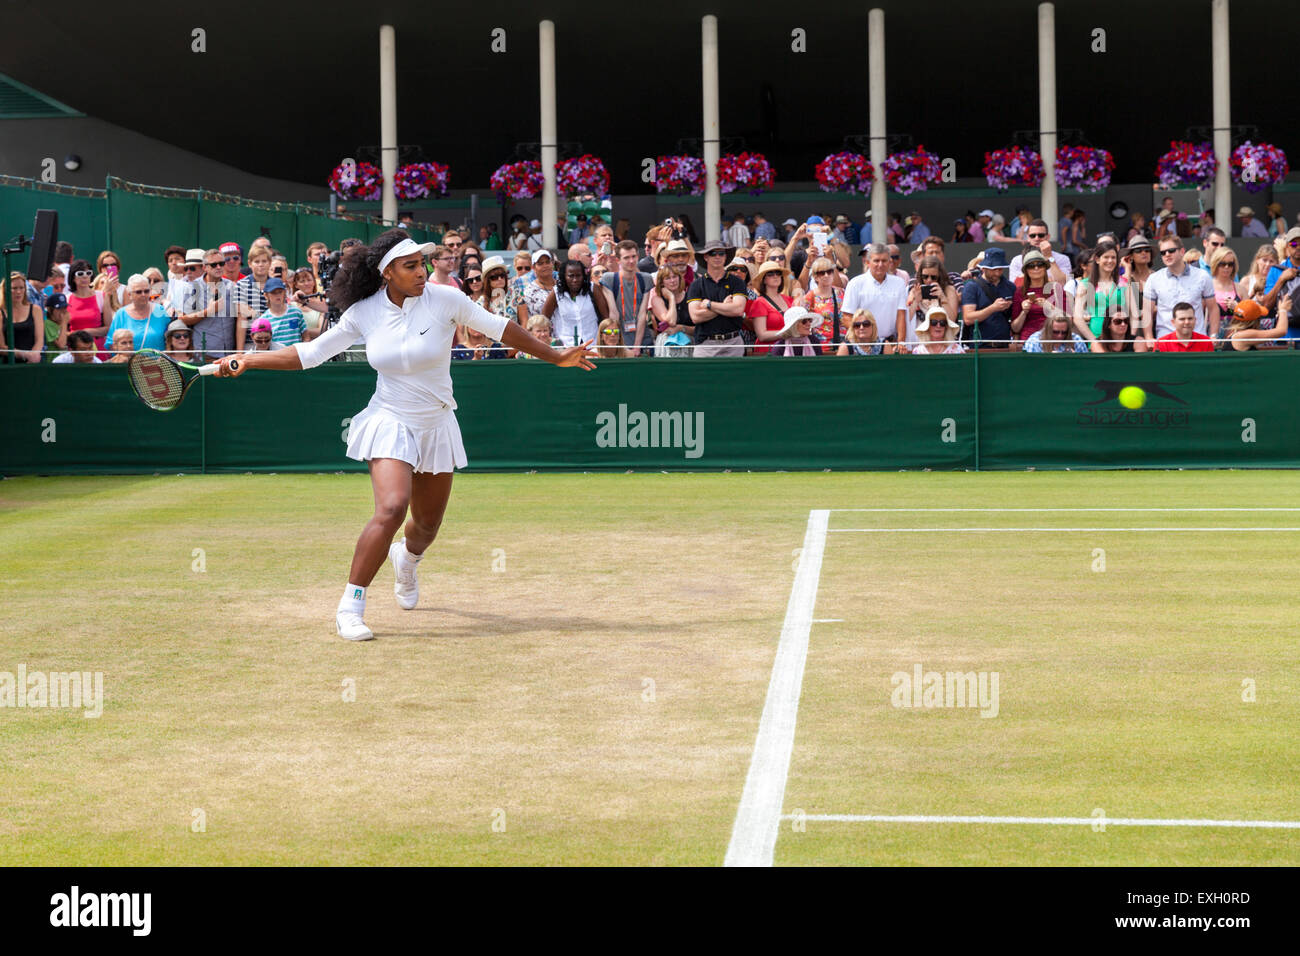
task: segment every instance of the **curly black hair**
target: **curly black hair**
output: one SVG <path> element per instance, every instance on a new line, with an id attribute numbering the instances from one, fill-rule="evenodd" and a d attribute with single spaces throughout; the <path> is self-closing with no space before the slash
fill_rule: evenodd
<path id="1" fill-rule="evenodd" d="M 386 253 L 404 239 L 410 238 L 405 229 L 395 228 L 381 234 L 369 245 L 354 245 L 344 251 L 339 269 L 330 287 L 328 299 L 340 312 L 345 311 L 353 304 L 372 295 L 382 287 L 383 280 L 379 272 L 379 264 Z"/>

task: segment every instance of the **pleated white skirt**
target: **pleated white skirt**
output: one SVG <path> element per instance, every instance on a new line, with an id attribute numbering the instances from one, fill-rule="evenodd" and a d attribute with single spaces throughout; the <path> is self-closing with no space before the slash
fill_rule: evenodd
<path id="1" fill-rule="evenodd" d="M 369 406 L 353 417 L 350 427 L 346 455 L 361 462 L 377 458 L 390 458 L 404 461 L 412 465 L 414 472 L 443 473 L 466 467 L 467 461 L 456 417 L 450 409 L 438 417 L 438 423 L 429 427 L 416 427 L 402 421 L 393 411 Z"/>

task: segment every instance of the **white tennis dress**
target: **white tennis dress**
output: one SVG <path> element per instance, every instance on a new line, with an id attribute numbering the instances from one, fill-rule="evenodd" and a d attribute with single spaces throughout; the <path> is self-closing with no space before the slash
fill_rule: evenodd
<path id="1" fill-rule="evenodd" d="M 467 462 L 457 421 L 449 368 L 455 325 L 465 325 L 499 341 L 509 320 L 486 311 L 455 288 L 427 283 L 421 296 L 407 298 L 400 308 L 390 301 L 385 288 L 347 308 L 336 325 L 313 341 L 296 344 L 303 369 L 315 367 L 359 341 L 364 341 L 368 363 L 378 372 L 376 389 L 367 407 L 353 417 L 349 430 L 346 454 L 355 459 L 393 458 L 408 462 L 416 472 L 440 473 L 466 467 Z"/>

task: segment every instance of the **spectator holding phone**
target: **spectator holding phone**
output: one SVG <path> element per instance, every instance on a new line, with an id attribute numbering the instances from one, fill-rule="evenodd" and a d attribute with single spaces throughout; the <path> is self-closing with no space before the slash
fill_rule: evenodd
<path id="1" fill-rule="evenodd" d="M 978 263 L 978 275 L 964 283 L 961 298 L 962 320 L 962 338 L 977 349 L 1011 349 L 1011 318 L 1017 288 L 1007 277 L 1009 266 L 1004 249 L 993 247 L 984 252 Z"/>
<path id="2" fill-rule="evenodd" d="M 909 318 L 906 342 L 918 342 L 919 327 L 934 305 L 944 309 L 950 319 L 955 320 L 959 312 L 960 300 L 957 291 L 953 286 L 941 259 L 935 256 L 928 255 L 919 259 L 917 275 L 910 285 L 908 302 Z"/>
<path id="3" fill-rule="evenodd" d="M 102 349 L 115 310 L 109 307 L 109 298 L 105 291 L 96 291 L 91 287 L 95 274 L 88 260 L 76 259 L 70 265 L 68 278 L 69 284 L 67 296 L 68 332 L 86 331 L 91 335 L 96 345 Z"/>
<path id="4" fill-rule="evenodd" d="M 1049 260 L 1035 248 L 1023 256 L 1024 277 L 1022 283 L 1017 286 L 1012 305 L 1011 332 L 1025 342 L 1042 328 L 1050 316 L 1059 314 L 1068 321 L 1065 311 L 1064 294 L 1060 284 L 1048 279 Z"/>
<path id="5" fill-rule="evenodd" d="M 110 314 L 115 311 L 123 305 L 123 292 L 120 281 L 120 257 L 110 250 L 103 250 L 96 259 L 95 269 L 96 275 L 92 284 L 93 289 L 104 291 L 109 301 Z"/>

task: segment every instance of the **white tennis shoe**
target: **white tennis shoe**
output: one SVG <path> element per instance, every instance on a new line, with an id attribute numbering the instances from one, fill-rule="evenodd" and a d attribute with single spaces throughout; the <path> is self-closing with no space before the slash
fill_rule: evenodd
<path id="1" fill-rule="evenodd" d="M 339 636 L 351 641 L 362 641 L 374 639 L 373 631 L 364 623 L 361 615 L 353 611 L 339 609 L 336 614 L 336 626 Z"/>
<path id="2" fill-rule="evenodd" d="M 389 555 L 395 570 L 394 594 L 399 607 L 406 610 L 414 609 L 418 605 L 419 589 L 417 575 L 418 565 L 409 564 L 403 554 L 405 549 L 404 540 L 393 543 L 390 547 Z"/>

